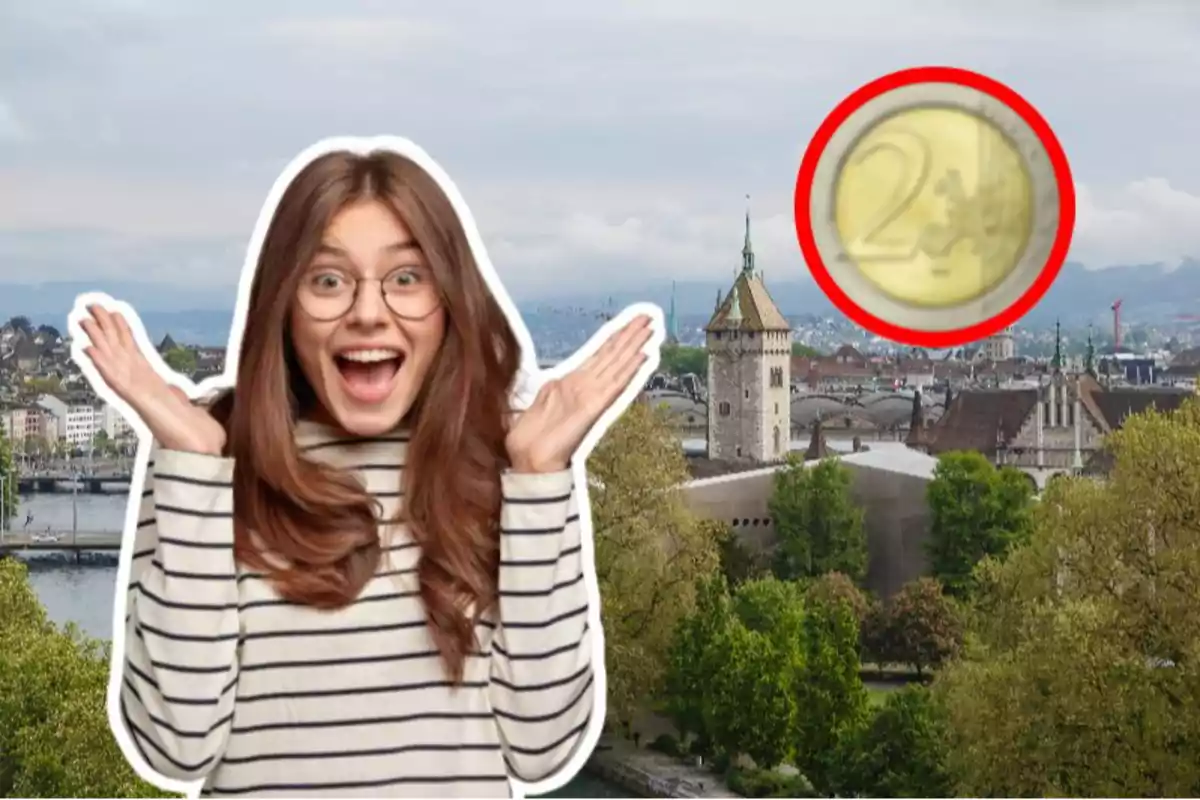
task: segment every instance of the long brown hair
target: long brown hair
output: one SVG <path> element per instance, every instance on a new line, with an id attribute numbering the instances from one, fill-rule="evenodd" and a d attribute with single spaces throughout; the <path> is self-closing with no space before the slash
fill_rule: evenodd
<path id="1" fill-rule="evenodd" d="M 404 476 L 404 519 L 423 550 L 417 574 L 431 634 L 451 679 L 461 681 L 465 659 L 477 646 L 474 623 L 497 600 L 500 475 L 507 463 L 505 440 L 510 391 L 519 366 L 519 346 L 505 316 L 480 273 L 458 215 L 439 184 L 421 167 L 395 152 L 379 151 L 364 155 L 338 151 L 316 158 L 299 173 L 283 194 L 263 241 L 252 286 L 238 366 L 236 388 L 215 401 L 212 413 L 227 427 L 228 454 L 234 458 L 235 552 L 240 564 L 265 573 L 283 599 L 330 610 L 351 604 L 375 574 L 381 557 L 376 503 L 353 477 L 304 457 L 295 440 L 296 420 L 311 410 L 316 398 L 294 355 L 288 326 L 296 286 L 334 216 L 349 204 L 372 199 L 389 207 L 413 234 L 439 286 L 447 318 L 445 340 L 408 418 L 411 433 Z"/>

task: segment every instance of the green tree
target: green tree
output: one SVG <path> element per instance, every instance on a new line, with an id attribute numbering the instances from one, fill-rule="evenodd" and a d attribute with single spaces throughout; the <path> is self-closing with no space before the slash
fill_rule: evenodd
<path id="1" fill-rule="evenodd" d="M 746 581 L 763 577 L 769 573 L 769 556 L 743 541 L 732 527 L 722 523 L 718 538 L 721 570 L 730 586 L 736 586 Z"/>
<path id="2" fill-rule="evenodd" d="M 841 604 L 847 608 L 860 628 L 864 623 L 872 607 L 871 598 L 848 576 L 843 573 L 834 571 L 818 576 L 807 583 L 805 592 L 807 600 L 811 603 L 828 603 Z"/>
<path id="3" fill-rule="evenodd" d="M 9 526 L 9 522 L 17 511 L 19 500 L 17 478 L 18 478 L 12 445 L 3 428 L 0 428 L 0 530 L 6 530 Z"/>
<path id="4" fill-rule="evenodd" d="M 193 374 L 197 367 L 197 359 L 195 351 L 183 346 L 177 346 L 163 353 L 163 359 L 172 370 L 183 375 L 189 376 Z"/>
<path id="5" fill-rule="evenodd" d="M 0 797 L 96 797 L 103 798 L 162 797 L 163 792 L 140 780 L 127 763 L 110 730 L 106 709 L 109 657 L 107 646 L 80 634 L 73 626 L 62 630 L 49 622 L 27 579 L 27 568 L 17 559 L 0 559 L 0 668 Z"/>
<path id="6" fill-rule="evenodd" d="M 101 429 L 96 431 L 92 438 L 92 448 L 99 454 L 107 454 L 112 448 L 113 443 L 111 438 L 106 430 Z"/>
<path id="7" fill-rule="evenodd" d="M 32 334 L 34 329 L 30 319 L 26 316 L 21 315 L 10 318 L 8 324 L 14 327 L 15 329 L 27 334 Z"/>
<path id="8" fill-rule="evenodd" d="M 796 357 L 812 358 L 821 357 L 822 353 L 814 348 L 805 344 L 794 342 L 792 345 L 792 355 Z"/>
<path id="9" fill-rule="evenodd" d="M 805 603 L 803 585 L 770 577 L 744 582 L 730 596 L 724 577 L 719 575 L 700 585 L 696 612 L 684 620 L 677 629 L 666 686 L 667 709 L 684 735 L 696 735 L 705 751 L 729 756 L 748 755 L 760 766 L 773 766 L 790 760 L 818 783 L 825 786 L 831 747 L 860 722 L 866 709 L 866 694 L 859 675 L 857 629 L 850 611 L 838 604 Z"/>
<path id="10" fill-rule="evenodd" d="M 954 797 L 954 784 L 946 766 L 947 730 L 945 712 L 937 703 L 928 688 L 920 685 L 911 685 L 889 693 L 884 703 L 874 712 L 869 721 L 843 740 L 837 754 L 834 780 L 838 796 L 907 798 Z"/>
<path id="11" fill-rule="evenodd" d="M 980 452 L 951 452 L 941 457 L 927 488 L 927 500 L 932 517 L 928 550 L 933 572 L 951 594 L 963 598 L 971 589 L 971 571 L 984 556 L 1002 557 L 1015 545 L 1027 539 L 1031 524 L 1032 490 L 1027 478 L 1017 470 L 1008 467 L 997 469 Z"/>
<path id="12" fill-rule="evenodd" d="M 665 707 L 683 737 L 695 737 L 700 740 L 700 749 L 707 749 L 704 703 L 709 681 L 708 662 L 714 649 L 713 644 L 732 621 L 731 602 L 725 577 L 720 573 L 697 580 L 695 606 L 691 614 L 679 621 L 673 634 L 664 686 Z"/>
<path id="13" fill-rule="evenodd" d="M 62 387 L 61 380 L 55 376 L 48 376 L 44 377 L 30 377 L 25 380 L 25 387 L 27 391 L 36 395 L 40 395 L 47 394 L 52 395 L 57 394 L 62 391 Z"/>
<path id="14" fill-rule="evenodd" d="M 706 735 L 721 751 L 731 755 L 747 754 L 760 767 L 774 767 L 792 758 L 796 743 L 795 732 L 799 721 L 800 683 L 804 669 L 805 611 L 801 586 L 770 577 L 742 583 L 733 593 L 728 609 L 732 612 L 729 621 L 722 628 L 702 660 L 708 672 L 703 706 Z"/>
<path id="15" fill-rule="evenodd" d="M 660 351 L 660 367 L 662 371 L 674 375 L 681 375 L 692 373 L 702 378 L 707 377 L 707 366 L 708 356 L 706 348 L 667 343 L 663 345 Z"/>
<path id="16" fill-rule="evenodd" d="M 605 435 L 588 460 L 596 565 L 605 631 L 609 716 L 616 722 L 626 722 L 660 690 L 674 628 L 693 608 L 696 580 L 718 570 L 719 558 L 716 524 L 699 518 L 689 510 L 680 488 L 689 478 L 686 462 L 665 412 L 643 404 L 633 404 Z"/>
<path id="17" fill-rule="evenodd" d="M 1106 439 L 1115 462 L 1106 482 L 1068 478 L 1047 487 L 1036 510 L 1031 540 L 1004 559 L 986 559 L 977 569 L 971 619 L 974 644 L 965 657 L 940 671 L 934 685 L 945 701 L 950 731 L 948 762 L 960 796 L 1200 796 L 1200 635 L 1196 598 L 1200 596 L 1200 407 L 1191 402 L 1176 413 L 1134 415 Z"/>
<path id="18" fill-rule="evenodd" d="M 912 667 L 920 676 L 932 668 L 936 668 L 958 655 L 963 647 L 964 631 L 962 617 L 953 598 L 947 596 L 939 582 L 931 578 L 921 578 L 907 584 L 881 607 L 879 615 L 870 623 L 878 627 L 871 632 L 870 641 L 872 654 L 880 664 L 898 664 Z"/>
<path id="19" fill-rule="evenodd" d="M 867 556 L 863 509 L 853 502 L 851 495 L 852 473 L 836 459 L 827 459 L 808 467 L 799 457 L 790 454 L 787 464 L 775 473 L 773 492 L 768 504 L 778 538 L 774 569 L 776 576 L 786 580 L 816 576 L 831 572 L 841 572 L 858 581 L 866 574 Z"/>
<path id="20" fill-rule="evenodd" d="M 795 688 L 797 661 L 802 657 L 795 641 L 782 646 L 769 631 L 754 631 L 735 617 L 714 641 L 706 662 L 711 669 L 704 706 L 706 728 L 709 740 L 727 754 L 745 754 L 761 767 L 774 767 L 791 758 L 795 744 L 793 736 L 799 710 Z"/>
<path id="21" fill-rule="evenodd" d="M 804 619 L 802 642 L 804 667 L 796 682 L 798 707 L 802 710 L 797 723 L 795 764 L 822 794 L 831 794 L 836 767 L 835 756 L 843 740 L 862 725 L 868 710 L 868 697 L 861 680 L 860 644 L 858 626 L 849 608 L 839 603 L 810 603 Z"/>

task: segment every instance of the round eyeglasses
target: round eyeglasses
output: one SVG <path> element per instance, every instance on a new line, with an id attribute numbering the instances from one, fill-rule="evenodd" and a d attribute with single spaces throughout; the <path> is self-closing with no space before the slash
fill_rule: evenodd
<path id="1" fill-rule="evenodd" d="M 421 320 L 434 312 L 441 304 L 440 294 L 432 279 L 425 270 L 408 267 L 395 270 L 380 279 L 357 278 L 336 270 L 315 271 L 304 278 L 297 289 L 297 299 L 302 311 L 317 321 L 334 321 L 348 314 L 357 300 L 360 286 L 378 281 L 384 302 L 393 314 L 404 319 Z"/>

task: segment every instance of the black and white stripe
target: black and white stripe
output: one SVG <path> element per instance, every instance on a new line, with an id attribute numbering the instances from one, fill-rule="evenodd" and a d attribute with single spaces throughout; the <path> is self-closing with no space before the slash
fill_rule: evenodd
<path id="1" fill-rule="evenodd" d="M 332 613 L 281 600 L 262 575 L 238 568 L 233 559 L 232 460 L 159 449 L 148 472 L 144 489 L 130 494 L 140 506 L 127 605 L 126 665 L 121 703 L 123 722 L 141 758 L 158 773 L 180 779 L 205 778 L 204 796 L 510 796 L 509 777 L 535 780 L 554 774 L 578 747 L 593 712 L 595 696 L 588 597 L 582 566 L 579 517 L 571 474 L 502 475 L 500 599 L 498 613 L 478 623 L 479 649 L 467 658 L 463 684 L 451 686 L 427 629 L 416 578 L 419 549 L 403 526 L 381 526 L 385 555 L 376 577 L 353 604 Z M 355 474 L 391 519 L 402 501 L 407 438 L 403 435 L 351 440 L 311 426 L 299 430 L 304 455 Z"/>

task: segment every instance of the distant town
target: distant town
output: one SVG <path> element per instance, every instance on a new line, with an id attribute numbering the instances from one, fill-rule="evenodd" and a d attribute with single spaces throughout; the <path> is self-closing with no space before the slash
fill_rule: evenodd
<path id="1" fill-rule="evenodd" d="M 1195 389 L 1200 371 L 1200 346 L 1193 345 L 1188 320 L 1176 320 L 1167 333 L 1155 326 L 1122 324 L 1119 301 L 1112 308 L 1113 325 L 1109 331 L 1011 328 L 967 347 L 934 352 L 879 341 L 842 318 L 788 313 L 792 354 L 789 366 L 791 437 L 804 440 L 818 420 L 825 420 L 825 437 L 834 441 L 905 440 L 913 422 L 913 396 L 922 395 L 922 425 L 933 426 L 947 410 L 949 399 L 959 392 L 1029 389 L 1055 370 L 1064 375 L 1089 375 L 1097 386 Z M 96 397 L 70 357 L 70 339 L 57 328 L 17 316 L 0 326 L 0 425 L 22 470 L 34 470 L 60 460 L 130 456 L 136 447 L 132 432 L 118 411 Z M 706 447 L 708 384 L 705 322 L 677 317 L 669 308 L 671 336 L 664 353 L 662 372 L 653 378 L 646 393 L 674 410 L 681 437 L 694 449 Z M 540 353 L 551 362 L 580 345 L 614 309 L 540 307 L 526 314 Z M 197 381 L 224 370 L 225 348 L 177 342 L 168 331 L 157 344 L 159 352 L 171 367 Z"/>

